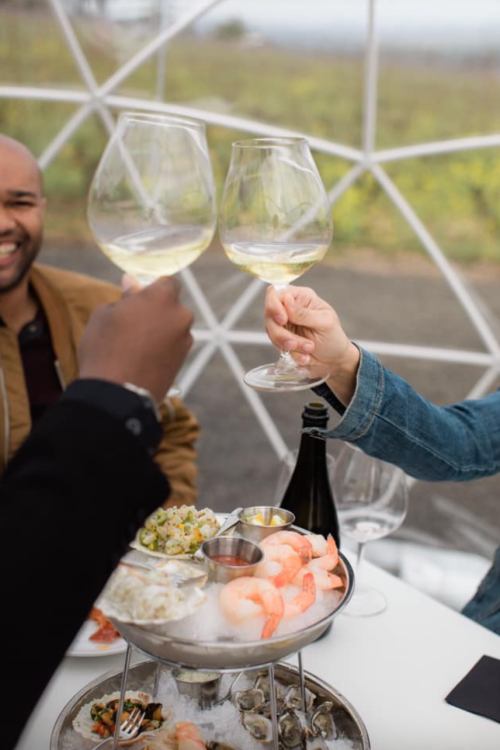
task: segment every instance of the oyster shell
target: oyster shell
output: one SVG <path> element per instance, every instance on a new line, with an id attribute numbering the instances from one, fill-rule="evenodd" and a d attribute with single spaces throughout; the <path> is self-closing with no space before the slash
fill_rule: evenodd
<path id="1" fill-rule="evenodd" d="M 269 674 L 266 672 L 258 675 L 255 682 L 254 687 L 262 690 L 265 696 L 266 701 L 270 701 L 270 683 Z M 283 698 L 287 689 L 282 683 L 275 679 L 275 690 L 277 698 Z"/>
<path id="2" fill-rule="evenodd" d="M 303 708 L 302 703 L 302 695 L 300 685 L 292 685 L 286 692 L 284 696 L 284 701 L 287 708 L 294 710 Z M 312 708 L 316 697 L 314 693 L 307 688 L 305 688 L 305 700 L 306 704 L 305 709 L 309 712 Z"/>
<path id="3" fill-rule="evenodd" d="M 310 729 L 307 728 L 303 730 L 302 741 L 304 750 L 329 750 L 329 746 L 322 737 L 318 735 L 316 736 L 312 733 Z"/>
<path id="4" fill-rule="evenodd" d="M 242 711 L 254 711 L 259 709 L 265 704 L 265 697 L 263 691 L 257 688 L 251 688 L 235 692 L 235 701 L 238 707 Z"/>
<path id="5" fill-rule="evenodd" d="M 278 718 L 279 738 L 285 748 L 297 748 L 301 747 L 301 743 L 303 730 L 307 725 L 307 720 L 304 714 L 292 710 L 288 710 Z"/>
<path id="6" fill-rule="evenodd" d="M 260 707 L 259 712 L 268 718 L 272 718 L 271 711 L 271 703 L 269 699 Z M 285 706 L 284 702 L 282 698 L 276 698 L 276 707 L 277 715 L 279 716 L 285 711 Z"/>
<path id="7" fill-rule="evenodd" d="M 332 712 L 334 706 L 330 701 L 326 701 L 319 705 L 311 716 L 310 723 L 313 734 L 321 736 L 324 739 L 336 739 L 338 735 L 338 732 L 333 719 Z"/>
<path id="8" fill-rule="evenodd" d="M 259 742 L 264 743 L 272 742 L 273 738 L 273 734 L 272 721 L 261 714 L 250 712 L 246 712 L 242 714 L 242 723 L 252 737 Z"/>

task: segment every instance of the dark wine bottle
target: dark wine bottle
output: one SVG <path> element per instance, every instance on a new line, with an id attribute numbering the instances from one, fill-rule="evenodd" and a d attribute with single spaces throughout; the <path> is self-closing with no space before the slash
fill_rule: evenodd
<path id="1" fill-rule="evenodd" d="M 303 433 L 301 439 L 296 465 L 279 506 L 294 513 L 296 525 L 309 531 L 327 536 L 331 534 L 340 547 L 339 525 L 336 508 L 327 468 L 326 441 Z M 326 428 L 329 416 L 327 407 L 322 402 L 310 402 L 305 405 L 302 415 L 303 427 L 311 427 Z"/>

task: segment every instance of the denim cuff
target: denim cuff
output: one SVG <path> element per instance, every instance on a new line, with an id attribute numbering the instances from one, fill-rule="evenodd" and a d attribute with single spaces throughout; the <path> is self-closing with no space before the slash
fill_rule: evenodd
<path id="1" fill-rule="evenodd" d="M 370 352 L 358 346 L 360 353 L 360 361 L 357 375 L 355 392 L 340 422 L 331 430 L 315 428 L 305 428 L 302 432 L 307 432 L 314 437 L 340 439 L 352 442 L 359 439 L 368 431 L 380 409 L 384 388 L 384 369 L 377 357 Z M 321 396 L 335 408 L 336 397 L 328 387 L 322 386 Z"/>

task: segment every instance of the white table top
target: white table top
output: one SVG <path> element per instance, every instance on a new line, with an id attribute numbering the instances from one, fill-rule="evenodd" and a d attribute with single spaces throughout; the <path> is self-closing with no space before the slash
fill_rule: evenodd
<path id="1" fill-rule="evenodd" d="M 303 653 L 304 668 L 328 683 L 345 696 L 361 715 L 370 736 L 372 750 L 470 750 L 474 747 L 484 750 L 500 750 L 500 724 L 449 705 L 443 699 L 484 654 L 500 659 L 500 637 L 419 592 L 382 570 L 365 562 L 362 571 L 364 580 L 384 591 L 389 601 L 386 611 L 376 616 L 361 618 L 339 615 L 327 637 L 307 647 Z M 61 710 L 79 689 L 105 671 L 122 668 L 123 654 L 96 658 L 66 658 L 47 689 L 15 750 L 48 750 L 52 728 Z"/>

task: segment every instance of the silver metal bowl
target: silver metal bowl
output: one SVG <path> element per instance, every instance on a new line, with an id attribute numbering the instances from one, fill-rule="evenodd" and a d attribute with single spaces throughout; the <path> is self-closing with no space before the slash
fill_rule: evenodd
<path id="1" fill-rule="evenodd" d="M 274 663 L 300 650 L 320 637 L 326 630 L 335 616 L 344 609 L 352 594 L 354 586 L 354 576 L 352 567 L 343 553 L 339 552 L 339 562 L 335 571 L 345 582 L 343 597 L 329 614 L 317 622 L 302 629 L 283 635 L 257 641 L 249 641 L 226 640 L 205 642 L 189 640 L 153 632 L 136 625 L 114 622 L 122 637 L 143 653 L 165 664 L 181 666 L 204 670 L 235 671 Z"/>
<path id="2" fill-rule="evenodd" d="M 287 510 L 278 507 L 270 506 L 255 506 L 243 508 L 239 514 L 239 522 L 235 531 L 245 538 L 258 543 L 270 535 L 279 531 L 289 530 L 295 521 L 295 517 L 293 513 Z M 264 518 L 265 526 L 255 524 L 247 520 L 259 514 Z M 269 526 L 273 515 L 279 516 L 284 522 L 278 526 Z"/>
<path id="3" fill-rule="evenodd" d="M 120 689 L 122 674 L 122 670 L 112 670 L 100 676 L 81 689 L 67 704 L 58 716 L 51 735 L 50 750 L 65 750 L 69 746 L 74 747 L 78 746 L 81 750 L 90 750 L 97 744 L 78 735 L 73 728 L 73 720 L 82 706 L 105 695 Z M 351 703 L 333 687 L 306 671 L 305 676 L 305 687 L 317 696 L 318 701 L 331 701 L 333 715 L 339 734 L 339 739 L 345 739 L 351 742 L 353 750 L 370 750 L 370 740 L 362 719 Z M 149 660 L 130 667 L 128 674 L 127 690 L 140 690 L 153 694 L 158 665 Z M 281 683 L 290 686 L 298 686 L 300 682 L 297 668 L 288 664 L 280 663 L 275 666 L 276 679 Z M 162 695 L 156 696 L 167 705 L 177 697 L 173 694 L 166 696 Z M 224 738 L 231 746 L 231 736 Z"/>
<path id="4" fill-rule="evenodd" d="M 201 551 L 209 582 L 226 583 L 236 578 L 247 576 L 253 576 L 258 566 L 264 558 L 263 550 L 255 543 L 239 536 L 221 536 L 206 541 L 202 544 Z M 214 556 L 234 556 L 246 561 L 246 565 L 236 565 L 215 560 Z"/>
<path id="5" fill-rule="evenodd" d="M 187 695 L 197 701 L 200 707 L 209 707 L 219 698 L 219 688 L 221 680 L 221 674 L 217 672 L 202 672 L 198 670 L 185 669 L 176 667 L 172 670 L 172 674 L 175 679 L 178 692 L 182 694 Z"/>

